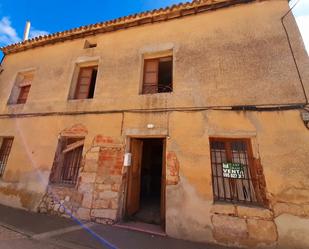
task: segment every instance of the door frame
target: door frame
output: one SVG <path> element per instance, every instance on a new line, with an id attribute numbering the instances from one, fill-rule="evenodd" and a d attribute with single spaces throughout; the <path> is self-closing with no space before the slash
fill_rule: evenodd
<path id="1" fill-rule="evenodd" d="M 164 221 L 161 221 L 161 225 L 165 232 L 166 209 L 166 148 L 168 136 L 166 135 L 131 135 L 126 137 L 126 143 L 125 152 L 130 153 L 131 149 L 132 139 L 162 139 L 163 144 L 162 161 L 162 170 L 161 177 L 165 177 L 164 182 L 165 180 L 165 184 L 162 184 L 162 179 L 161 182 L 161 191 L 160 210 L 161 218 L 164 217 Z M 125 167 L 125 174 L 124 187 L 125 185 L 123 199 L 122 215 L 122 219 L 125 219 L 127 216 L 128 195 L 129 181 L 130 174 L 129 170 L 131 169 L 131 166 L 127 167 Z M 162 185 L 164 185 L 163 188 L 164 188 L 162 191 Z M 162 204 L 163 201 L 163 206 Z"/>

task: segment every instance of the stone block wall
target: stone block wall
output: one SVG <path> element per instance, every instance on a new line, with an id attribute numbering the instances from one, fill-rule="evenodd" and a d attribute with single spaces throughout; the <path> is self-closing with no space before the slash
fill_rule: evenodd
<path id="1" fill-rule="evenodd" d="M 38 212 L 68 217 L 72 214 L 77 218 L 83 220 L 89 220 L 97 222 L 110 224 L 115 222 L 118 217 L 118 212 L 120 192 L 122 185 L 122 173 L 124 150 L 123 145 L 118 141 L 112 138 L 99 135 L 100 136 L 96 136 L 90 148 L 85 153 L 82 164 L 80 169 L 78 182 L 76 186 L 72 187 L 52 185 L 48 186 L 47 191 L 38 207 Z"/>
<path id="2" fill-rule="evenodd" d="M 211 220 L 213 227 L 213 235 L 215 240 L 219 243 L 231 246 L 254 247 L 261 244 L 269 246 L 274 246 L 278 239 L 277 227 L 274 221 L 274 217 L 273 212 L 267 209 L 256 207 L 238 206 L 230 204 L 214 204 L 211 209 Z"/>
<path id="3" fill-rule="evenodd" d="M 70 217 L 70 215 L 76 213 L 80 207 L 82 202 L 83 195 L 76 190 L 78 189 L 59 186 L 48 186 L 46 194 L 43 197 L 38 207 L 38 212 L 42 213 L 46 213 L 66 217 Z"/>
<path id="4" fill-rule="evenodd" d="M 100 147 L 98 163 L 98 167 L 94 184 L 93 199 L 91 214 L 91 218 L 97 222 L 102 223 L 110 223 L 114 222 L 117 218 L 118 207 L 119 207 L 120 192 L 122 185 L 122 173 L 124 150 L 122 146 L 114 146 Z"/>

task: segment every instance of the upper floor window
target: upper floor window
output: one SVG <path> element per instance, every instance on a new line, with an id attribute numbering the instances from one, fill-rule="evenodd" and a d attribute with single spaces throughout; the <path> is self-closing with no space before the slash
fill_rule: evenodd
<path id="1" fill-rule="evenodd" d="M 59 140 L 58 145 L 53 164 L 52 169 L 50 176 L 50 183 L 59 184 L 75 185 L 77 181 L 78 175 L 79 170 L 82 158 L 82 154 L 84 143 L 84 138 L 78 137 L 61 137 Z"/>
<path id="2" fill-rule="evenodd" d="M 173 88 L 172 84 L 173 78 L 173 56 L 169 56 L 165 57 L 149 59 L 144 59 L 144 72 L 142 92 L 144 94 L 149 94 L 167 92 L 172 92 Z"/>
<path id="3" fill-rule="evenodd" d="M 73 99 L 89 99 L 93 98 L 94 94 L 95 87 L 97 75 L 98 68 L 97 65 L 94 66 L 80 67 L 77 80 Z"/>
<path id="4" fill-rule="evenodd" d="M 29 72 L 25 73 L 19 73 L 17 77 L 16 81 L 12 90 L 9 101 L 9 104 L 23 104 L 27 102 L 28 96 L 31 86 L 33 80 L 34 74 L 33 72 Z"/>
<path id="5" fill-rule="evenodd" d="M 260 205 L 264 205 L 266 197 L 265 188 L 261 188 L 264 184 L 260 182 L 263 176 L 263 182 L 265 183 L 264 176 L 259 174 L 263 171 L 258 169 L 257 169 L 252 153 L 250 141 L 249 139 L 235 139 L 211 138 L 210 141 L 212 176 L 214 200 L 217 201 L 223 201 L 227 202 Z"/>
<path id="6" fill-rule="evenodd" d="M 3 175 L 7 162 L 11 149 L 13 141 L 13 138 L 11 137 L 0 137 L 0 177 Z"/>

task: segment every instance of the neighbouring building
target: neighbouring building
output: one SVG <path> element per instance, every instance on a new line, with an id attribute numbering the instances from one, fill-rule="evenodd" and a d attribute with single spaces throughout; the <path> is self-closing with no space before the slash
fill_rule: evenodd
<path id="1" fill-rule="evenodd" d="M 134 220 L 159 224 L 170 237 L 244 247 L 266 246 L 281 248 L 309 248 L 309 132 L 308 128 L 309 60 L 287 0 L 197 0 L 190 3 L 185 3 L 74 29 L 28 40 L 1 48 L 5 55 L 1 68 L 0 87 L 0 204 L 67 217 L 71 214 L 80 219 L 109 224 Z"/>

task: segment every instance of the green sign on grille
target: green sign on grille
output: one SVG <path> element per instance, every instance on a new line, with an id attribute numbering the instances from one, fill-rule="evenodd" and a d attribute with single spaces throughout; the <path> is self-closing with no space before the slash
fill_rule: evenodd
<path id="1" fill-rule="evenodd" d="M 244 167 L 242 164 L 238 163 L 224 163 L 222 164 L 223 168 L 223 177 L 237 179 L 241 179 L 245 178 Z"/>

